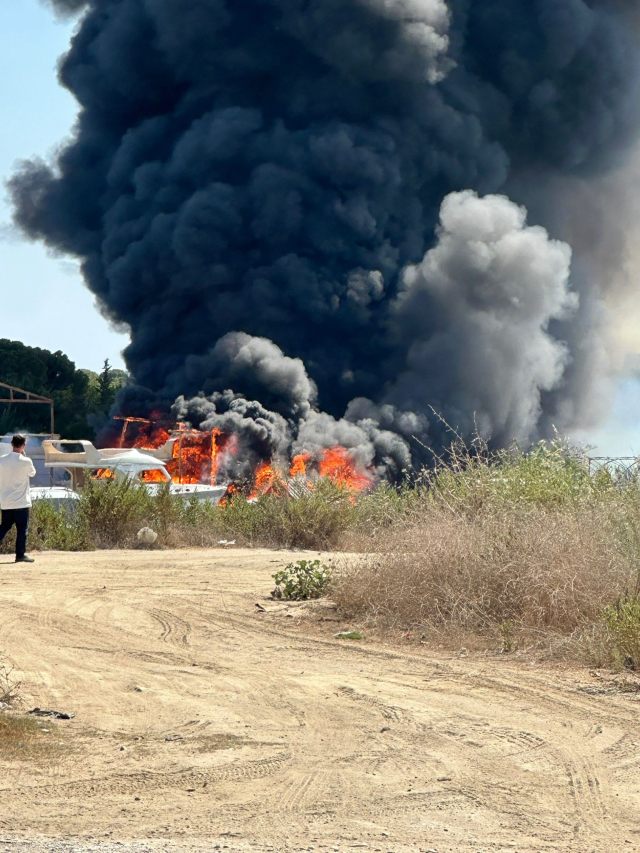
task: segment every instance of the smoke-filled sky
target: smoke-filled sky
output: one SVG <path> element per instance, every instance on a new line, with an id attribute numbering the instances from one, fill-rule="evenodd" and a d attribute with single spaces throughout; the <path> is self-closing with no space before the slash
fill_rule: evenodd
<path id="1" fill-rule="evenodd" d="M 616 335 L 618 306 L 633 299 L 633 283 L 625 279 L 625 238 L 633 205 L 626 166 L 639 129 L 640 48 L 631 2 L 601 0 L 199 0 L 187 6 L 179 0 L 55 0 L 58 12 L 84 10 L 84 18 L 59 76 L 81 105 L 76 135 L 54 163 L 35 160 L 24 164 L 11 182 L 17 222 L 29 236 L 81 260 L 85 279 L 110 318 L 129 325 L 133 341 L 125 355 L 145 401 L 206 393 L 210 398 L 205 420 L 237 412 L 241 394 L 264 405 L 281 440 L 284 419 L 291 447 L 340 441 L 361 453 L 364 461 L 405 466 L 415 434 L 425 443 L 440 440 L 432 408 L 467 435 L 475 428 L 497 445 L 591 425 L 607 407 L 611 377 L 621 354 Z"/>

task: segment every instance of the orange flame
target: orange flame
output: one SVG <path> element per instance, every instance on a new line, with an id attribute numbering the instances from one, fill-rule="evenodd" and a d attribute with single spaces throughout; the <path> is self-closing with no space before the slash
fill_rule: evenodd
<path id="1" fill-rule="evenodd" d="M 354 459 L 346 448 L 339 446 L 324 450 L 319 465 L 319 473 L 321 477 L 325 477 L 338 486 L 352 491 L 361 492 L 371 487 L 373 479 L 370 475 L 357 469 Z"/>
<path id="2" fill-rule="evenodd" d="M 306 453 L 297 455 L 293 459 L 290 474 L 291 477 L 301 476 L 305 476 L 307 472 L 307 463 L 310 458 L 310 454 Z"/>
<path id="3" fill-rule="evenodd" d="M 278 497 L 282 497 L 288 494 L 287 484 L 281 472 L 270 464 L 266 462 L 260 465 L 255 473 L 254 486 L 252 493 L 249 495 L 248 500 L 253 501 L 262 496 L 270 495 Z"/>
<path id="4" fill-rule="evenodd" d="M 186 484 L 198 484 L 203 483 L 214 485 L 218 474 L 219 456 L 222 451 L 233 452 L 236 447 L 233 438 L 225 436 L 218 430 L 207 432 L 189 429 L 183 424 L 169 424 L 160 413 L 153 412 L 149 421 L 141 419 L 125 419 L 125 428 L 135 424 L 137 433 L 134 439 L 127 440 L 126 444 L 143 450 L 157 450 L 173 437 L 178 439 L 173 448 L 173 458 L 167 462 L 166 468 L 171 478 L 175 483 Z M 143 482 L 161 482 L 165 478 L 158 472 L 144 472 Z M 123 443 L 127 432 L 123 432 Z"/>
<path id="5" fill-rule="evenodd" d="M 267 494 L 273 485 L 275 474 L 274 470 L 269 463 L 264 462 L 256 470 L 254 482 L 254 488 L 252 492 L 249 496 L 248 500 L 255 500 L 260 496 Z"/>
<path id="6" fill-rule="evenodd" d="M 151 451 L 160 448 L 171 438 L 177 438 L 173 448 L 173 457 L 166 466 L 170 476 L 175 483 L 190 484 L 206 483 L 214 486 L 225 454 L 238 453 L 238 438 L 234 435 L 226 435 L 217 430 L 202 432 L 180 423 L 168 422 L 160 412 L 153 412 L 149 420 L 129 418 L 125 419 L 123 438 L 127 437 L 127 445 Z M 342 446 L 336 446 L 325 450 L 312 461 L 312 454 L 304 452 L 294 456 L 287 474 L 267 460 L 259 465 L 254 474 L 254 481 L 249 500 L 255 500 L 261 496 L 271 495 L 281 497 L 292 494 L 289 480 L 306 478 L 308 488 L 313 489 L 314 477 L 326 478 L 336 485 L 354 493 L 365 491 L 373 485 L 374 478 L 372 474 L 358 466 L 351 452 Z M 163 482 L 162 472 L 149 470 L 143 477 L 145 482 Z M 237 486 L 230 486 L 223 505 L 238 491 Z M 105 478 L 113 476 L 112 471 L 98 472 L 98 477 Z"/>
<path id="7" fill-rule="evenodd" d="M 223 507 L 227 505 L 230 500 L 232 500 L 235 495 L 239 494 L 239 490 L 234 484 L 230 484 L 227 489 L 226 495 L 221 499 L 218 505 Z"/>
<path id="8" fill-rule="evenodd" d="M 115 479 L 115 473 L 110 469 L 97 469 L 93 475 L 93 478 L 99 480 L 110 480 Z"/>
<path id="9" fill-rule="evenodd" d="M 202 432 L 195 430 L 180 430 L 179 439 L 175 444 L 173 450 L 173 459 L 167 464 L 167 468 L 174 482 L 185 484 L 207 483 L 211 485 L 215 484 L 219 463 L 219 453 L 226 442 L 220 431 Z"/>
<path id="10" fill-rule="evenodd" d="M 162 471 L 156 470 L 148 470 L 143 472 L 141 479 L 143 483 L 166 483 L 168 482 L 165 476 Z"/>

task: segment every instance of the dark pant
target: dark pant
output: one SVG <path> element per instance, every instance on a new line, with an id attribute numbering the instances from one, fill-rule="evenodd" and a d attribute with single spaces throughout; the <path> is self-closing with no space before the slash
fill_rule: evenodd
<path id="1" fill-rule="evenodd" d="M 15 524 L 17 530 L 16 549 L 16 558 L 25 557 L 27 536 L 29 521 L 29 508 L 21 508 L 23 509 L 2 510 L 2 520 L 0 526 L 0 543 Z"/>

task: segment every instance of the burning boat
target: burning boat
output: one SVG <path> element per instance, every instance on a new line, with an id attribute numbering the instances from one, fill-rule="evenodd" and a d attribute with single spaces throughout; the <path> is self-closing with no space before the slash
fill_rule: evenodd
<path id="1" fill-rule="evenodd" d="M 56 440 L 43 441 L 45 468 L 65 471 L 70 485 L 66 488 L 56 487 L 39 488 L 35 497 L 48 498 L 59 501 L 63 497 L 60 493 L 65 490 L 67 498 L 72 500 L 78 496 L 88 477 L 100 479 L 137 479 L 152 493 L 168 483 L 170 493 L 190 500 L 194 496 L 198 499 L 219 503 L 227 491 L 227 485 L 210 485 L 199 482 L 176 482 L 166 466 L 174 459 L 174 450 L 177 440 L 170 438 L 160 447 L 143 451 L 137 448 L 113 448 L 97 449 L 90 441 Z"/>
<path id="2" fill-rule="evenodd" d="M 315 491 L 319 481 L 326 480 L 352 494 L 367 491 L 376 483 L 373 469 L 362 465 L 348 448 L 337 446 L 300 453 L 288 459 L 283 455 L 256 455 L 233 430 L 193 428 L 190 424 L 153 413 L 150 418 L 118 417 L 113 420 L 124 422 L 118 433 L 107 434 L 107 442 L 119 445 L 101 448 L 86 440 L 62 440 L 57 436 L 40 437 L 38 448 L 42 473 L 49 477 L 49 485 L 39 482 L 32 492 L 34 498 L 48 499 L 59 505 L 65 502 L 78 500 L 87 479 L 135 479 L 152 494 L 167 486 L 171 494 L 181 496 L 185 501 L 193 498 L 224 505 L 235 496 L 253 503 L 265 497 L 298 499 Z"/>

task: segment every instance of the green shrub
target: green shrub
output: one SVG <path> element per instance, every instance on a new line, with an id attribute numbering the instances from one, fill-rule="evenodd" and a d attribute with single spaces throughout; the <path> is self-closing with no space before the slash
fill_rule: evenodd
<path id="1" fill-rule="evenodd" d="M 305 549 L 329 549 L 339 545 L 344 532 L 353 526 L 358 511 L 349 493 L 328 481 L 319 481 L 315 490 L 294 500 L 284 497 L 264 496 L 249 504 L 241 494 L 233 497 L 225 507 L 209 507 L 201 510 L 194 508 L 187 510 L 190 522 L 202 529 L 207 528 L 220 538 L 235 539 L 245 545 Z"/>
<path id="2" fill-rule="evenodd" d="M 510 653 L 515 649 L 515 633 L 516 623 L 512 620 L 507 620 L 499 624 L 499 631 L 501 643 L 501 652 L 505 654 Z"/>
<path id="3" fill-rule="evenodd" d="M 150 495 L 144 486 L 132 479 L 114 480 L 87 480 L 77 507 L 76 517 L 78 525 L 88 530 L 95 546 L 99 548 L 117 548 L 132 544 L 136 533 L 143 526 L 152 525 L 154 503 L 158 502 L 157 496 Z"/>
<path id="4" fill-rule="evenodd" d="M 282 570 L 273 575 L 276 587 L 272 594 L 274 598 L 290 600 L 307 600 L 321 597 L 326 591 L 331 579 L 331 573 L 329 568 L 317 559 L 312 561 L 306 560 L 301 560 L 295 563 L 291 563 Z"/>
<path id="5" fill-rule="evenodd" d="M 615 492 L 615 478 L 606 470 L 591 478 L 584 456 L 560 439 L 550 442 L 541 442 L 525 453 L 516 446 L 492 453 L 479 439 L 470 449 L 458 441 L 453 445 L 448 455 L 431 469 L 423 471 L 424 493 L 430 502 L 447 509 L 455 514 L 476 515 L 480 512 L 530 507 L 551 510 L 568 509 L 612 497 Z"/>
<path id="6" fill-rule="evenodd" d="M 640 599 L 636 597 L 625 597 L 614 605 L 605 606 L 602 612 L 602 621 L 604 625 L 604 645 L 608 652 L 608 658 L 607 663 L 615 668 L 624 668 L 636 671 L 640 668 Z"/>
<path id="7" fill-rule="evenodd" d="M 75 507 L 71 509 L 63 508 L 59 509 L 49 500 L 38 500 L 33 505 L 30 516 L 28 548 L 39 550 L 80 551 L 93 549 L 93 542 L 90 531 L 85 522 L 79 519 Z"/>

